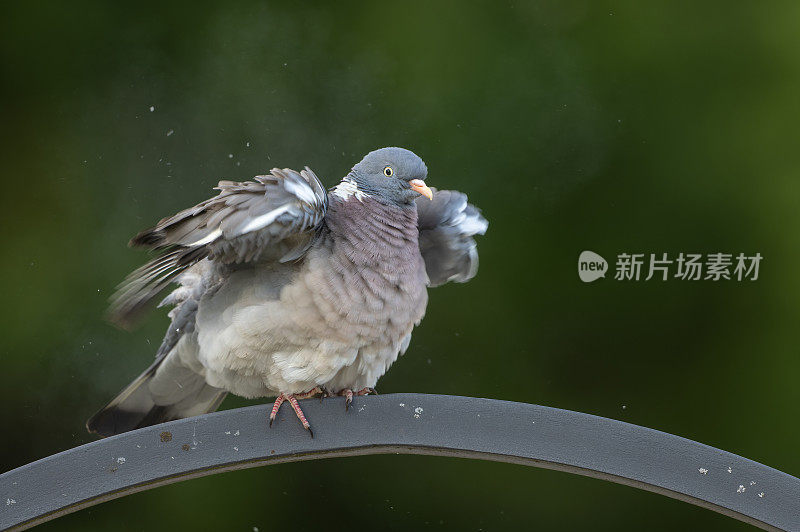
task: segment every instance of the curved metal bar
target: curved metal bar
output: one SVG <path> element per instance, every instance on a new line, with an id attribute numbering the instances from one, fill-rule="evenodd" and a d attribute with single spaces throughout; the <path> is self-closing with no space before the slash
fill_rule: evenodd
<path id="1" fill-rule="evenodd" d="M 559 470 L 617 482 L 689 502 L 769 530 L 800 531 L 800 479 L 736 455 L 663 432 L 595 416 L 541 406 L 487 399 L 419 394 L 395 394 L 355 398 L 349 412 L 345 412 L 342 398 L 303 401 L 303 408 L 315 429 L 313 439 L 302 429 L 289 408 L 283 408 L 272 430 L 267 427 L 268 405 L 224 411 L 149 427 L 73 448 L 0 475 L 0 530 L 21 530 L 74 511 L 135 492 L 204 475 L 282 462 L 345 456 L 388 453 L 424 454 L 486 459 Z"/>

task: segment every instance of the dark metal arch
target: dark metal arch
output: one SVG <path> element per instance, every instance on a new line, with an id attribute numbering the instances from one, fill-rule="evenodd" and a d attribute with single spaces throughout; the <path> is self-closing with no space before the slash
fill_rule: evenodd
<path id="1" fill-rule="evenodd" d="M 146 428 L 77 447 L 40 460 L 0 475 L 0 530 L 21 530 L 94 504 L 169 483 L 220 472 L 282 462 L 381 453 L 429 454 L 494 460 L 547 468 L 595 477 L 648 490 L 695 504 L 769 530 L 800 531 L 800 479 L 761 464 L 690 440 L 651 429 L 586 414 L 528 404 L 476 398 L 415 394 L 394 394 L 356 398 L 349 412 L 344 412 L 343 399 L 305 400 L 302 405 L 315 430 L 313 440 L 298 424 L 289 408 L 283 409 L 273 429 L 266 427 L 267 405 L 220 412 Z"/>

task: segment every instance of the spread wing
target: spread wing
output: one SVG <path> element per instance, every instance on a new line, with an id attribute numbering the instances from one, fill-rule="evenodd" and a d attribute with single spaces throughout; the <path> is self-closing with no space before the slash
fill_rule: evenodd
<path id="1" fill-rule="evenodd" d="M 272 169 L 270 175 L 256 176 L 253 181 L 243 182 L 220 181 L 216 189 L 220 191 L 217 196 L 160 221 L 153 227 L 138 234 L 130 242 L 130 246 L 156 250 L 158 256 L 129 275 L 118 288 L 112 299 L 108 318 L 122 327 L 129 327 L 154 298 L 180 274 L 199 261 L 206 258 L 226 264 L 266 260 L 285 262 L 298 259 L 307 251 L 322 224 L 328 205 L 327 192 L 313 172 L 307 166 L 301 173 L 288 169 Z"/>
<path id="2" fill-rule="evenodd" d="M 447 190 L 437 192 L 434 188 L 433 201 L 421 197 L 417 199 L 419 238 L 419 245 L 429 279 L 429 286 L 438 286 L 449 281 L 466 282 L 476 275 L 478 266 L 477 246 L 472 236 L 479 234 L 484 234 L 488 227 L 488 222 L 481 214 L 479 209 L 468 203 L 466 195 L 460 192 Z"/>

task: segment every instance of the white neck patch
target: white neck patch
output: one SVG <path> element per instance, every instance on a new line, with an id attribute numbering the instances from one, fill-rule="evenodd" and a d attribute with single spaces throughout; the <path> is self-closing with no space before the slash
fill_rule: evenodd
<path id="1" fill-rule="evenodd" d="M 333 190 L 332 193 L 338 197 L 344 199 L 349 199 L 350 197 L 354 197 L 361 202 L 368 195 L 360 190 L 354 180 L 346 176 Z"/>

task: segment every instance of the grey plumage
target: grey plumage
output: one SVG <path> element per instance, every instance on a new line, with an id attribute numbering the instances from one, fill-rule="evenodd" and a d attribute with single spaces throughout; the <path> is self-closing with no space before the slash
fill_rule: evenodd
<path id="1" fill-rule="evenodd" d="M 419 248 L 425 263 L 428 276 L 430 280 L 429 286 L 434 287 L 450 281 L 465 282 L 473 278 L 477 272 L 478 264 L 477 245 L 472 237 L 477 234 L 483 235 L 488 227 L 488 223 L 477 208 L 467 202 L 467 195 L 456 191 L 438 191 L 434 190 L 434 197 L 431 202 L 422 198 L 417 200 L 419 236 Z"/>
<path id="2" fill-rule="evenodd" d="M 157 250 L 162 253 L 158 257 L 129 275 L 120 286 L 112 301 L 108 319 L 125 328 L 133 325 L 149 302 L 190 266 L 207 257 L 224 264 L 257 261 L 261 258 L 283 262 L 299 258 L 309 247 L 324 218 L 327 207 L 327 194 L 318 179 L 308 167 L 299 173 L 292 170 L 275 168 L 269 175 L 257 176 L 250 182 L 220 181 L 216 189 L 221 191 L 218 196 L 159 221 L 154 227 L 141 232 L 130 241 L 130 246 Z"/>
<path id="3" fill-rule="evenodd" d="M 130 326 L 168 283 L 180 283 L 160 304 L 173 306 L 170 326 L 153 364 L 106 407 L 86 423 L 89 430 L 106 436 L 169 419 L 191 416 L 216 409 L 228 391 L 246 397 L 301 393 L 319 386 L 333 392 L 371 388 L 409 344 L 412 329 L 424 316 L 428 286 L 473 278 L 477 268 L 477 253 L 473 235 L 485 233 L 487 222 L 461 192 L 435 191 L 432 202 L 419 194 L 431 195 L 424 183 L 428 168 L 413 152 L 399 148 L 385 148 L 368 154 L 336 187 L 326 192 L 312 171 L 274 170 L 247 183 L 219 182 L 219 195 L 164 220 L 133 238 L 131 245 L 155 250 L 160 255 L 127 278 L 112 301 L 110 317 L 117 325 Z"/>

